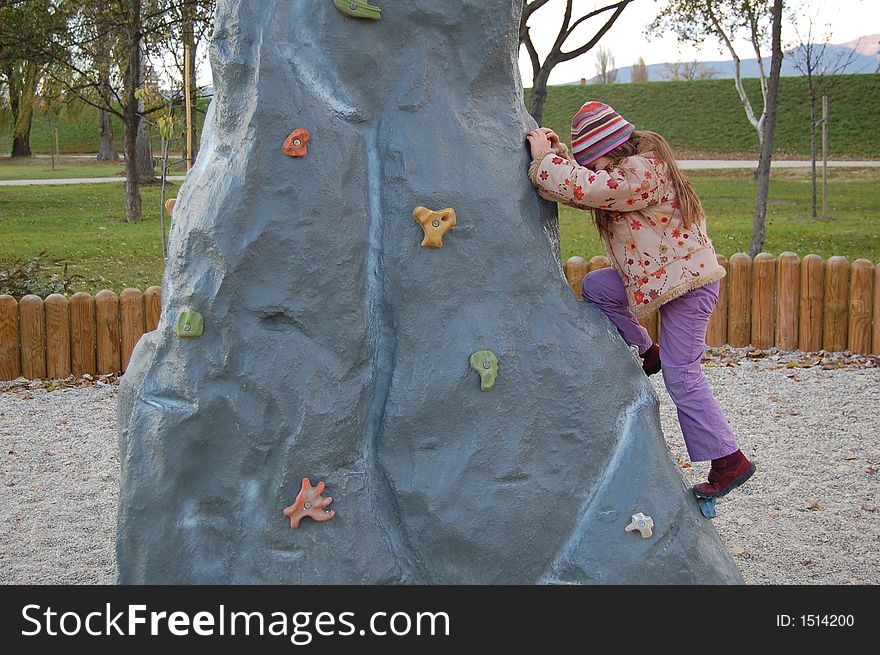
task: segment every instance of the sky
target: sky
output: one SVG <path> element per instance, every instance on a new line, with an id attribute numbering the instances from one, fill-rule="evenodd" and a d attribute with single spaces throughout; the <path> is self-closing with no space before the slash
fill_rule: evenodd
<path id="1" fill-rule="evenodd" d="M 665 0 L 634 0 L 624 11 L 594 49 L 576 59 L 556 65 L 550 77 L 549 84 L 573 82 L 596 75 L 596 52 L 600 46 L 611 52 L 617 67 L 631 66 L 642 56 L 647 64 L 692 60 L 709 61 L 727 60 L 731 58 L 726 49 L 722 52 L 717 41 L 707 41 L 700 50 L 678 44 L 674 35 L 648 38 L 644 29 L 653 19 Z M 823 41 L 826 34 L 830 34 L 830 43 L 845 43 L 860 37 L 880 32 L 880 0 L 786 0 L 786 17 L 783 24 L 783 49 L 793 45 L 797 40 L 793 22 L 798 24 L 802 35 L 806 34 L 809 16 L 813 16 L 814 33 Z M 550 0 L 546 5 L 534 13 L 529 21 L 532 37 L 542 58 L 551 47 L 561 24 L 565 0 Z M 611 11 L 591 19 L 578 27 L 563 50 L 571 50 L 586 42 L 601 27 Z M 574 0 L 575 18 L 594 9 L 611 4 L 614 0 Z M 524 86 L 531 86 L 532 73 L 528 58 L 523 48 L 520 59 L 520 68 Z M 734 44 L 741 59 L 755 58 L 754 51 L 746 40 L 740 40 Z"/>

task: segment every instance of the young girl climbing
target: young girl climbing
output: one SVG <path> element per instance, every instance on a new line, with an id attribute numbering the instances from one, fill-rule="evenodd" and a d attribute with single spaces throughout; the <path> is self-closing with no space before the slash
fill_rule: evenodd
<path id="1" fill-rule="evenodd" d="M 552 130 L 543 127 L 527 133 L 533 161 L 528 174 L 541 197 L 592 212 L 613 267 L 593 271 L 582 281 L 583 298 L 597 305 L 608 316 L 629 346 L 636 346 L 648 376 L 662 370 L 665 385 L 676 406 L 684 439 L 691 461 L 712 461 L 708 481 L 694 486 L 697 495 L 710 498 L 721 497 L 753 475 L 755 467 L 740 450 L 729 425 L 702 372 L 700 363 L 704 348 L 708 320 L 718 298 L 720 280 L 725 274 L 706 231 L 705 215 L 698 197 L 677 165 L 667 142 L 657 133 L 635 130 L 634 126 L 606 104 L 587 101 L 572 118 L 572 155 Z M 662 328 L 659 344 L 654 343 L 638 319 L 659 308 Z"/>

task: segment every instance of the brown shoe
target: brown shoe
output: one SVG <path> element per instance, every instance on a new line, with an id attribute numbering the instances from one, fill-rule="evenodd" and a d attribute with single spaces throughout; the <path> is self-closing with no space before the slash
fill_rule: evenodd
<path id="1" fill-rule="evenodd" d="M 661 370 L 660 350 L 658 343 L 652 343 L 649 349 L 642 355 L 643 363 L 643 368 L 647 376 L 655 374 Z"/>
<path id="2" fill-rule="evenodd" d="M 708 477 L 708 482 L 700 483 L 693 487 L 694 494 L 702 498 L 718 498 L 724 496 L 733 489 L 747 481 L 755 472 L 756 466 L 745 457 L 741 450 L 737 450 L 736 452 L 724 457 L 712 460 L 712 465 Z"/>

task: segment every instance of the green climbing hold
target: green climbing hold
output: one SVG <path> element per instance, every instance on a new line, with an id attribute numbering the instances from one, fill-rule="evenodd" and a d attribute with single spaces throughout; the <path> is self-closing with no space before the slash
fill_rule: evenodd
<path id="1" fill-rule="evenodd" d="M 204 327 L 204 317 L 199 313 L 190 309 L 185 309 L 179 314 L 176 325 L 176 332 L 178 336 L 186 338 L 192 338 L 202 335 Z"/>
<path id="2" fill-rule="evenodd" d="M 494 387 L 497 378 L 499 361 L 495 354 L 488 350 L 481 350 L 474 353 L 470 356 L 470 367 L 480 375 L 481 385 L 480 384 L 481 391 L 489 391 Z"/>
<path id="3" fill-rule="evenodd" d="M 369 4 L 367 0 L 334 0 L 334 4 L 336 8 L 347 15 L 358 18 L 363 18 L 377 20 L 380 18 L 381 12 L 380 8 Z"/>

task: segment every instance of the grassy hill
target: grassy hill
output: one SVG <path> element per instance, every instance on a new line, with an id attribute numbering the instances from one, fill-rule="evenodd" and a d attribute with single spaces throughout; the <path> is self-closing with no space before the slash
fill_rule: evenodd
<path id="1" fill-rule="evenodd" d="M 570 133 L 570 117 L 586 100 L 598 100 L 610 104 L 640 129 L 652 130 L 661 134 L 670 142 L 676 155 L 682 158 L 740 157 L 758 159 L 757 133 L 748 121 L 732 80 L 712 79 L 689 81 L 658 81 L 645 83 L 550 87 L 542 123 L 556 131 L 565 141 Z M 829 149 L 832 157 L 844 159 L 876 159 L 880 154 L 880 134 L 875 128 L 877 107 L 880 103 L 880 75 L 846 75 L 837 77 L 834 91 L 829 97 Z M 775 153 L 782 158 L 808 158 L 810 149 L 809 106 L 806 82 L 803 78 L 781 78 L 775 144 Z M 745 79 L 744 85 L 756 108 L 760 106 L 760 89 L 758 79 Z"/>
<path id="2" fill-rule="evenodd" d="M 654 130 L 664 135 L 681 158 L 716 157 L 757 158 L 757 135 L 747 120 L 732 80 L 716 79 L 685 82 L 663 81 L 629 84 L 555 86 L 549 89 L 543 122 L 564 137 L 570 133 L 570 117 L 585 100 L 592 99 L 609 103 L 640 128 Z M 880 106 L 880 75 L 839 75 L 830 98 L 829 146 L 833 158 L 876 159 L 880 150 L 880 133 L 875 129 L 876 107 Z M 807 158 L 809 154 L 809 108 L 805 80 L 797 76 L 780 79 L 780 101 L 776 137 L 776 156 L 783 158 Z M 35 153 L 50 153 L 53 146 L 53 128 L 58 127 L 61 153 L 98 152 L 98 123 L 96 110 L 87 107 L 74 114 L 58 118 L 38 113 L 34 121 L 31 144 Z M 8 119 L 0 134 L 0 153 L 11 149 L 10 124 Z M 745 86 L 752 99 L 760 100 L 758 79 L 746 79 Z M 118 149 L 122 147 L 121 125 L 116 120 L 114 130 Z M 205 116 L 202 110 L 196 117 L 199 125 Z M 206 109 L 208 102 L 203 100 L 199 108 Z"/>

